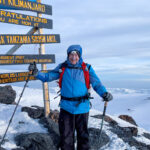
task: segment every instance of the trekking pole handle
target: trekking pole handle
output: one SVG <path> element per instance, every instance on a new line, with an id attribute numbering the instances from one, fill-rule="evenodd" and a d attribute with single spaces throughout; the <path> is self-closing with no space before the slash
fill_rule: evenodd
<path id="1" fill-rule="evenodd" d="M 32 71 L 29 71 L 29 76 L 32 75 Z"/>
<path id="2" fill-rule="evenodd" d="M 105 101 L 104 106 L 103 117 L 105 116 L 106 110 L 108 103 L 108 101 Z"/>
<path id="3" fill-rule="evenodd" d="M 105 102 L 104 106 L 107 107 L 108 103 L 108 101 L 105 101 Z"/>

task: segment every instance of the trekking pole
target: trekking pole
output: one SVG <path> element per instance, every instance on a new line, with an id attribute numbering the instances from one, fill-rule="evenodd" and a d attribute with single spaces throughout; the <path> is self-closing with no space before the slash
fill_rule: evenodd
<path id="1" fill-rule="evenodd" d="M 100 131 L 98 137 L 98 144 L 97 145 L 100 145 L 101 143 L 101 138 L 103 125 L 104 120 L 107 106 L 108 102 L 109 101 L 105 101 L 103 113 L 102 118 L 101 126 Z M 98 150 L 98 146 L 97 147 Z"/>
<path id="2" fill-rule="evenodd" d="M 13 113 L 10 120 L 9 119 L 9 123 L 7 127 L 3 137 L 0 143 L 0 149 L 2 145 L 6 135 L 8 131 L 10 125 L 14 116 L 20 101 L 23 95 L 24 91 L 27 86 L 29 79 L 30 75 L 30 71 L 29 74 L 27 78 L 26 82 L 24 86 L 21 94 L 18 101 Z"/>

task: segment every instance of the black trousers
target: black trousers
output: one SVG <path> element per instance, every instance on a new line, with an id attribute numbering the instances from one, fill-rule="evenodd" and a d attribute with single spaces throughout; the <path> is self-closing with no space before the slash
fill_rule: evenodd
<path id="1" fill-rule="evenodd" d="M 88 124 L 88 119 L 89 113 L 80 114 L 76 114 L 76 115 L 70 113 L 62 109 L 60 110 L 59 121 L 59 128 L 61 140 L 60 144 L 61 150 L 75 150 L 74 143 L 75 138 L 74 140 L 75 129 L 77 133 L 77 150 L 89 150 L 89 141 Z"/>

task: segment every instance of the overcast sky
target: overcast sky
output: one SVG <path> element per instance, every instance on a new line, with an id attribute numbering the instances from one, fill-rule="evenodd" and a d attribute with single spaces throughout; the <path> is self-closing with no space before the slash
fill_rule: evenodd
<path id="1" fill-rule="evenodd" d="M 150 0 L 83 0 L 42 0 L 42 3 L 52 5 L 53 9 L 53 16 L 43 15 L 43 17 L 53 19 L 53 29 L 44 29 L 44 33 L 50 34 L 52 33 L 56 34 L 60 34 L 61 38 L 61 44 L 46 44 L 45 48 L 47 54 L 56 54 L 56 64 L 52 65 L 48 65 L 48 68 L 53 68 L 59 63 L 66 59 L 66 50 L 70 44 L 80 44 L 83 48 L 83 57 L 86 62 L 91 64 L 96 71 L 99 76 L 104 84 L 108 87 L 146 88 L 150 88 Z M 0 34 L 24 34 L 28 32 L 31 28 L 31 27 L 8 24 L 4 23 L 0 23 Z M 25 45 L 20 48 L 15 54 L 37 54 L 39 45 Z M 22 69 L 22 66 L 4 66 L 0 69 L 9 69 L 11 70 Z M 0 46 L 0 53 L 4 54 L 13 46 Z M 36 13 L 29 12 L 17 11 L 20 13 L 36 15 Z"/>

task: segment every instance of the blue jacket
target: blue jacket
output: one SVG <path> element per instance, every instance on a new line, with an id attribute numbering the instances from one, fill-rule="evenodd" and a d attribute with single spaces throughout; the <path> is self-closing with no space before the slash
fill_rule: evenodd
<path id="1" fill-rule="evenodd" d="M 63 76 L 62 83 L 61 94 L 62 96 L 71 98 L 74 97 L 78 97 L 85 96 L 88 92 L 85 82 L 84 74 L 82 69 L 80 69 L 66 68 Z M 76 101 L 70 101 L 63 99 L 62 99 L 60 103 L 60 107 L 65 110 L 73 114 L 78 114 L 85 113 L 89 112 L 90 108 L 90 104 L 89 100 L 83 100 L 77 107 L 76 105 L 80 102 Z M 106 88 L 103 86 L 100 80 L 95 73 L 95 72 L 91 66 L 89 70 L 90 78 L 90 82 L 94 90 L 101 96 L 106 92 L 107 92 Z M 59 79 L 60 75 L 59 69 L 60 69 L 62 64 L 59 64 L 55 69 L 47 73 L 38 72 L 36 78 L 42 81 L 43 82 L 51 82 L 51 81 Z M 73 67 L 81 67 L 83 61 L 82 58 L 82 48 L 77 45 L 74 46 L 79 48 L 75 50 L 78 50 L 80 53 L 80 58 L 77 64 L 75 65 L 73 65 L 69 62 L 68 57 L 66 62 L 68 66 Z M 70 51 L 70 49 L 68 49 L 68 53 L 72 50 L 72 47 Z M 89 67 L 89 64 L 87 64 L 87 67 Z"/>

